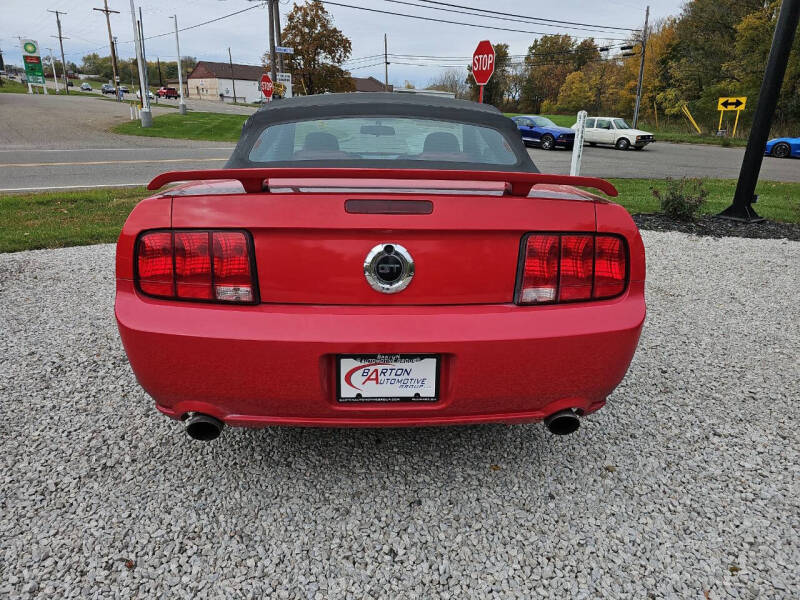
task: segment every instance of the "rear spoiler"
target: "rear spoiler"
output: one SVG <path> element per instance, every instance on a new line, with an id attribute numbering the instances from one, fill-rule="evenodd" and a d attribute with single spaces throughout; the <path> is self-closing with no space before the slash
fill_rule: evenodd
<path id="1" fill-rule="evenodd" d="M 618 193 L 615 187 L 607 181 L 601 178 L 522 172 L 448 170 L 420 169 L 300 167 L 278 167 L 274 168 L 240 168 L 166 172 L 157 176 L 148 184 L 147 189 L 156 190 L 171 182 L 207 180 L 239 180 L 248 194 L 269 190 L 269 179 L 315 178 L 326 179 L 390 179 L 456 181 L 505 182 L 506 192 L 514 196 L 527 196 L 535 185 L 543 184 L 576 186 L 592 188 L 604 192 L 607 196 L 616 197 Z"/>

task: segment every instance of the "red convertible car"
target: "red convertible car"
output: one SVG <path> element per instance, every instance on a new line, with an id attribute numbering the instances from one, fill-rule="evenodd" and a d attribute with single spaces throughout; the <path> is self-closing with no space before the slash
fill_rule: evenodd
<path id="1" fill-rule="evenodd" d="M 579 418 L 599 409 L 625 374 L 636 348 L 645 315 L 643 244 L 635 225 L 625 209 L 582 188 L 591 188 L 616 197 L 616 189 L 605 180 L 538 173 L 513 122 L 491 107 L 464 101 L 379 93 L 312 96 L 292 99 L 265 108 L 248 118 L 237 146 L 224 169 L 163 173 L 149 184 L 151 190 L 182 182 L 138 203 L 125 224 L 117 245 L 115 312 L 122 340 L 136 378 L 166 416 L 183 420 L 191 437 L 207 440 L 217 437 L 224 425 L 256 427 L 276 425 L 370 427 L 543 421 L 554 434 L 570 433 L 579 427 Z"/>

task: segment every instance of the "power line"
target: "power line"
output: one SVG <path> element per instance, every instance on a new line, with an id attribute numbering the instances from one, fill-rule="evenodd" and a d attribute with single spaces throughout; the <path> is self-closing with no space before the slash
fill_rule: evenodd
<path id="1" fill-rule="evenodd" d="M 465 26 L 482 29 L 487 29 L 534 35 L 551 35 L 550 33 L 516 29 L 495 26 L 470 23 L 409 14 L 364 7 L 351 5 L 327 0 L 319 0 L 324 4 L 355 9 L 365 11 L 389 15 L 416 19 L 420 20 Z M 611 38 L 606 37 L 602 38 L 616 41 L 626 41 L 626 38 Z M 593 36 L 573 36 L 576 37 L 595 37 Z"/>
<path id="2" fill-rule="evenodd" d="M 562 25 L 573 25 L 594 27 L 596 28 L 623 31 L 630 31 L 635 32 L 641 30 L 638 28 L 626 28 L 613 26 L 597 25 L 587 23 L 575 22 L 537 17 L 533 17 L 479 8 L 452 4 L 435 0 L 417 0 L 429 4 L 433 4 L 450 7 L 467 9 L 486 13 L 511 17 L 516 17 L 538 21 L 543 23 L 547 22 Z"/>
<path id="3" fill-rule="evenodd" d="M 436 6 L 426 6 L 410 2 L 406 0 L 383 0 L 392 3 L 428 9 L 461 14 L 478 17 L 491 18 L 508 21 L 551 27 L 606 33 L 610 30 L 630 31 L 628 29 L 613 27 L 606 28 L 603 26 L 593 26 L 589 24 L 574 24 L 564 21 L 560 22 L 544 18 L 544 22 L 530 21 L 537 18 L 533 17 L 515 18 L 519 15 L 509 16 L 500 16 L 508 13 L 498 13 L 491 11 L 469 7 L 458 7 L 461 8 L 466 8 L 472 11 L 478 11 L 490 14 L 478 14 L 464 10 L 459 10 L 455 8 L 443 8 Z M 432 4 L 445 4 L 436 2 Z M 458 6 L 448 4 L 445 6 Z"/>

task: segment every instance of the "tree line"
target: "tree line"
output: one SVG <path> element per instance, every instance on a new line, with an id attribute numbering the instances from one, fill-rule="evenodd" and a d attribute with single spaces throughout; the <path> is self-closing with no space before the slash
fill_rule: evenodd
<path id="1" fill-rule="evenodd" d="M 675 122 L 681 120 L 681 107 L 686 103 L 697 120 L 709 131 L 717 127 L 717 99 L 722 96 L 748 96 L 748 109 L 741 116 L 740 124 L 748 125 L 755 107 L 780 7 L 781 0 L 689 0 L 679 15 L 656 22 L 651 29 L 646 48 L 641 114 L 651 124 L 658 118 L 672 117 Z M 614 48 L 604 49 L 593 39 L 578 40 L 568 35 L 547 35 L 532 42 L 524 56 L 511 57 L 507 43 L 495 44 L 495 71 L 484 91 L 484 100 L 506 112 L 571 113 L 584 109 L 593 114 L 633 115 L 641 53 L 641 40 L 634 37 Z M 796 36 L 775 118 L 775 130 L 795 132 L 800 122 L 800 36 Z M 478 90 L 470 74 L 465 81 L 458 70 L 449 70 L 431 82 L 432 87 L 448 90 L 461 97 L 477 100 Z M 618 46 L 634 47 L 624 56 Z"/>
<path id="2" fill-rule="evenodd" d="M 68 70 L 94 75 L 98 78 L 105 81 L 112 81 L 113 75 L 111 56 L 101 56 L 94 52 L 83 57 L 81 67 L 68 62 Z M 151 86 L 155 86 L 162 82 L 166 85 L 167 80 L 178 78 L 177 61 L 155 61 L 150 60 L 146 61 L 148 80 Z M 118 59 L 117 64 L 118 75 L 122 85 L 131 83 L 138 86 L 138 66 L 135 59 Z M 191 56 L 181 56 L 181 62 L 184 79 L 197 63 L 196 58 Z M 58 74 L 62 74 L 60 62 L 56 61 Z"/>

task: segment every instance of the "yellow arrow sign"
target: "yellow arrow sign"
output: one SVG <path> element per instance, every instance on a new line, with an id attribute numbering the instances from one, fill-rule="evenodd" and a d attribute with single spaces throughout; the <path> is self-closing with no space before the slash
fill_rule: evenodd
<path id="1" fill-rule="evenodd" d="M 745 109 L 747 97 L 720 97 L 718 100 L 718 111 L 730 110 L 734 110 L 739 111 Z"/>

